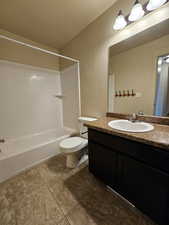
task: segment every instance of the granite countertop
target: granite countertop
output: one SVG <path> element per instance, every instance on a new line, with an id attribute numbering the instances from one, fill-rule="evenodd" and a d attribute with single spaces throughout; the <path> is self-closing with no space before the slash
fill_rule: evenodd
<path id="1" fill-rule="evenodd" d="M 116 120 L 119 118 L 109 117 L 104 117 L 92 122 L 88 122 L 84 124 L 89 128 L 90 128 L 106 133 L 122 137 L 127 139 L 136 141 L 140 142 L 157 147 L 164 149 L 169 150 L 169 126 L 165 125 L 162 125 L 153 123 L 154 129 L 153 131 L 142 133 L 135 133 L 127 132 L 116 130 L 108 126 L 108 122 L 113 121 L 111 120 Z"/>

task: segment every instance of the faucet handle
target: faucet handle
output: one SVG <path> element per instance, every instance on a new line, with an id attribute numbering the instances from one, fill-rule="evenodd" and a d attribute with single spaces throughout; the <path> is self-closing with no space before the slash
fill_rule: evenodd
<path id="1" fill-rule="evenodd" d="M 136 113 L 132 113 L 129 117 L 129 121 L 134 122 L 137 120 L 137 114 Z"/>
<path id="2" fill-rule="evenodd" d="M 134 114 L 133 112 L 132 117 L 135 121 L 137 118 L 137 114 L 135 113 Z"/>
<path id="3" fill-rule="evenodd" d="M 140 111 L 136 114 L 140 116 L 144 115 L 143 111 Z"/>

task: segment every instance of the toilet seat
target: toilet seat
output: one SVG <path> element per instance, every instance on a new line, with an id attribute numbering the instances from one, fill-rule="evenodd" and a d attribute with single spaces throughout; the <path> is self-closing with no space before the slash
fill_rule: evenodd
<path id="1" fill-rule="evenodd" d="M 70 153 L 78 151 L 87 146 L 88 142 L 89 141 L 85 139 L 80 137 L 70 137 L 72 138 L 68 138 L 62 141 L 61 140 L 60 147 L 61 151 L 65 153 Z"/>
<path id="2" fill-rule="evenodd" d="M 88 145 L 87 128 L 86 129 L 84 123 L 88 121 L 92 121 L 97 120 L 96 118 L 86 117 L 78 117 L 78 118 L 80 125 L 78 130 L 76 131 L 80 131 L 80 136 L 67 138 L 61 141 L 59 145 L 60 149 L 60 153 L 64 153 L 62 154 L 66 155 L 66 164 L 67 168 L 75 168 L 89 159 L 88 158 L 87 152 L 85 148 Z"/>

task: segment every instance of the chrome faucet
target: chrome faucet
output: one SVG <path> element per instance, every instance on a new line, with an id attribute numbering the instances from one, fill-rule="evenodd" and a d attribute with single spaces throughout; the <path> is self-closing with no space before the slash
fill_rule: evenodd
<path id="1" fill-rule="evenodd" d="M 132 116 L 129 117 L 129 121 L 134 122 L 138 121 L 137 120 L 137 115 L 138 114 L 134 113 L 130 115 Z"/>
<path id="2" fill-rule="evenodd" d="M 138 116 L 142 116 L 145 114 L 141 111 L 137 112 L 139 113 L 134 113 L 129 116 L 129 121 L 134 122 L 138 121 Z"/>
<path id="3" fill-rule="evenodd" d="M 139 111 L 137 114 L 137 115 L 142 116 L 144 115 L 144 112 L 143 111 Z"/>

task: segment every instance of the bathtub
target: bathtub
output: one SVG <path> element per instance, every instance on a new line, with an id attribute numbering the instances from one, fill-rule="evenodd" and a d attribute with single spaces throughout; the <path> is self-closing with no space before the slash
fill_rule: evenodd
<path id="1" fill-rule="evenodd" d="M 62 128 L 55 130 L 51 130 L 44 132 L 27 136 L 21 137 L 21 138 L 6 140 L 6 142 L 4 143 L 0 143 L 0 183 L 19 173 L 24 170 L 28 169 L 37 164 L 60 153 L 59 150 L 59 142 L 64 139 L 74 134 L 75 132 L 76 131 L 69 128 Z"/>

